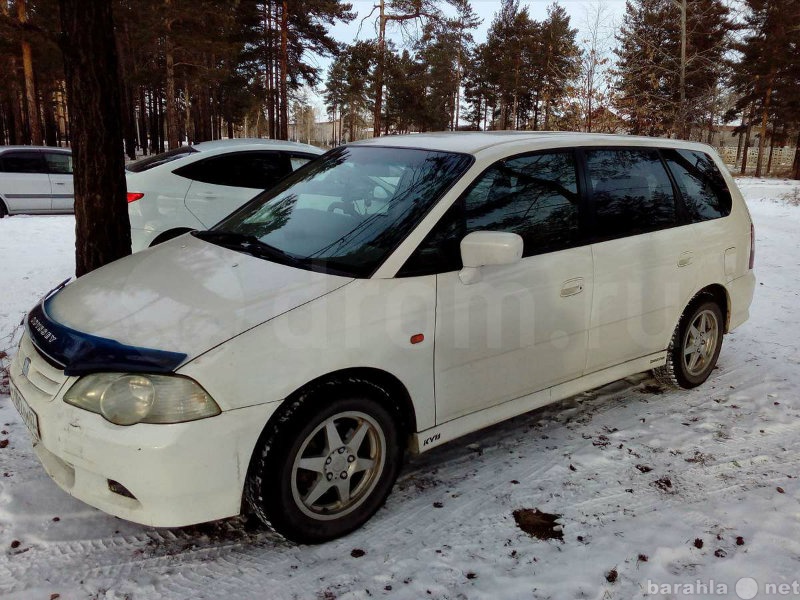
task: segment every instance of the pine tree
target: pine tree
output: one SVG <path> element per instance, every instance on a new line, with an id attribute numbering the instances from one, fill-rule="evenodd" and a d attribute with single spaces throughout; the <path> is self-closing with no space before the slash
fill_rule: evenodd
<path id="1" fill-rule="evenodd" d="M 651 135 L 667 135 L 690 137 L 692 129 L 698 131 L 709 128 L 709 122 L 713 124 L 714 102 L 724 75 L 724 56 L 732 43 L 727 33 L 733 29 L 728 10 L 721 0 L 686 0 L 686 60 L 681 59 L 682 34 L 681 29 L 680 2 L 673 0 L 628 0 L 622 26 L 617 37 L 619 45 L 615 51 L 619 58 L 616 70 L 618 93 L 616 107 L 625 118 L 632 133 Z"/>
<path id="2" fill-rule="evenodd" d="M 60 0 L 64 65 L 69 101 L 75 171 L 76 273 L 78 277 L 130 253 L 131 249 L 130 227 L 125 196 L 126 188 L 122 150 L 122 134 L 117 54 L 111 5 L 105 2 L 85 3 L 80 0 Z"/>
<path id="3" fill-rule="evenodd" d="M 781 121 L 784 126 L 797 126 L 800 119 L 796 110 L 800 104 L 800 74 L 796 58 L 800 49 L 800 5 L 794 0 L 747 0 L 748 10 L 745 20 L 745 26 L 748 32 L 738 48 L 742 57 L 734 69 L 733 84 L 741 96 L 735 107 L 745 114 L 745 127 L 756 125 L 760 131 L 756 175 L 760 177 L 769 122 Z M 794 168 L 794 177 L 800 179 L 800 162 L 796 158 Z M 746 160 L 742 161 L 742 173 L 746 168 Z M 800 136 L 796 145 L 800 148 Z"/>

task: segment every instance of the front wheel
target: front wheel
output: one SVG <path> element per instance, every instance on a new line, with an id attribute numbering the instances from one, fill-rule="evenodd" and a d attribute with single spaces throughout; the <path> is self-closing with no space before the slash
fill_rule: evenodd
<path id="1" fill-rule="evenodd" d="M 668 351 L 666 364 L 654 370 L 654 375 L 659 382 L 675 387 L 690 388 L 696 387 L 706 381 L 716 364 L 721 348 L 724 329 L 722 310 L 713 300 L 690 305 L 684 313 L 673 335 Z"/>
<path id="2" fill-rule="evenodd" d="M 320 390 L 295 402 L 257 449 L 245 493 L 247 503 L 257 516 L 287 538 L 300 543 L 320 543 L 346 534 L 362 525 L 380 508 L 391 490 L 399 471 L 402 455 L 396 421 L 384 404 L 375 398 L 382 390 L 359 386 L 339 390 L 334 386 L 324 393 Z"/>

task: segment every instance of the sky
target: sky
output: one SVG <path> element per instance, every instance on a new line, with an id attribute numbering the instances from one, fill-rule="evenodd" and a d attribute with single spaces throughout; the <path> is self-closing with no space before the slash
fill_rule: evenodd
<path id="1" fill-rule="evenodd" d="M 604 5 L 610 16 L 619 20 L 624 12 L 626 0 L 560 0 L 559 4 L 564 7 L 571 19 L 573 26 L 581 30 L 586 18 L 586 12 L 599 3 Z M 351 0 L 354 10 L 358 12 L 358 17 L 352 22 L 348 24 L 339 24 L 331 29 L 333 36 L 340 41 L 350 43 L 356 39 L 359 24 L 370 12 L 375 3 L 370 1 L 356 0 Z M 483 21 L 473 34 L 477 42 L 485 41 L 487 31 L 495 14 L 500 8 L 500 0 L 473 0 L 471 4 L 474 10 Z M 545 19 L 547 12 L 547 7 L 554 3 L 554 0 L 529 0 L 520 2 L 520 7 L 527 7 L 532 18 L 539 20 Z M 375 18 L 364 22 L 359 39 L 368 39 L 375 36 Z"/>
<path id="2" fill-rule="evenodd" d="M 625 8 L 625 0 L 559 0 L 559 4 L 564 8 L 570 17 L 572 26 L 579 30 L 578 41 L 586 30 L 589 15 L 594 13 L 598 5 L 603 6 L 606 35 L 612 38 L 614 29 L 621 21 Z M 373 8 L 375 2 L 360 0 L 350 0 L 358 16 L 350 24 L 339 23 L 330 29 L 331 35 L 338 41 L 349 44 L 357 40 L 375 39 L 376 35 L 375 16 L 365 19 Z M 471 3 L 474 10 L 483 21 L 473 33 L 476 42 L 484 42 L 495 13 L 500 9 L 500 0 L 473 0 Z M 547 14 L 547 7 L 553 4 L 554 0 L 522 0 L 520 7 L 527 7 L 531 17 L 536 20 L 543 20 Z M 390 36 L 399 48 L 403 48 L 403 40 L 397 29 L 390 26 Z M 315 61 L 326 73 L 330 60 L 316 57 Z M 312 96 L 312 100 L 320 110 L 320 114 L 324 114 L 323 104 L 318 94 Z"/>

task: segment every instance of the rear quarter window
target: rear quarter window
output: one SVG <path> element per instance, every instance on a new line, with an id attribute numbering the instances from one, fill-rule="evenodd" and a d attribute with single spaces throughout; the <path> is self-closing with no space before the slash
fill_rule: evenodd
<path id="1" fill-rule="evenodd" d="M 710 155 L 698 151 L 686 150 L 669 150 L 664 152 L 664 158 L 674 178 L 681 195 L 688 222 L 693 223 L 724 217 L 731 213 L 731 194 L 723 177 Z"/>
<path id="2" fill-rule="evenodd" d="M 274 151 L 265 152 L 257 151 L 233 152 L 216 156 L 181 167 L 172 172 L 177 175 L 193 180 L 215 185 L 250 188 L 264 190 L 273 186 L 280 180 L 292 171 L 287 155 Z"/>

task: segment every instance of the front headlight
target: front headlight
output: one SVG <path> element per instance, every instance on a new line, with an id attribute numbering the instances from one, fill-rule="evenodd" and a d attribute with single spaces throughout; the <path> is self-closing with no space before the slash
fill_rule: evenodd
<path id="1" fill-rule="evenodd" d="M 101 415 L 110 422 L 119 425 L 131 425 L 137 423 L 168 424 L 196 420 L 221 414 L 220 408 L 201 386 L 187 377 L 145 374 L 99 373 L 82 377 L 65 393 L 64 402 Z"/>

